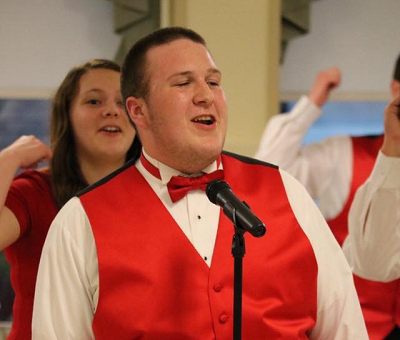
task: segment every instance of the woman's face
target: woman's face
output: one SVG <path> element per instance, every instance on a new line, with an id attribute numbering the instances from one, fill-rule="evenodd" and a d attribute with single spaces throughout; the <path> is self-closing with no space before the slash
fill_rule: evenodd
<path id="1" fill-rule="evenodd" d="M 125 160 L 125 156 L 133 141 L 135 135 L 135 131 L 129 122 L 126 114 L 125 114 L 120 92 L 120 73 L 109 69 L 92 69 L 82 76 L 80 80 L 78 92 L 72 102 L 70 113 L 70 117 L 76 144 L 78 161 L 82 167 L 82 162 L 88 162 L 96 165 L 100 162 L 115 163 L 120 166 L 124 164 Z"/>

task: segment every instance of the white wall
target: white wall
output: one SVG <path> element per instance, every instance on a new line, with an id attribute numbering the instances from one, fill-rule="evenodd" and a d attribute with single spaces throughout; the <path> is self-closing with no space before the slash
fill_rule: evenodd
<path id="1" fill-rule="evenodd" d="M 46 97 L 57 87 L 65 75 L 72 66 L 91 58 L 113 58 L 119 44 L 120 37 L 113 33 L 113 11 L 112 2 L 105 0 L 0 0 L 0 97 L 12 97 L 19 94 L 36 97 Z"/>
<path id="2" fill-rule="evenodd" d="M 48 95 L 55 88 L 72 65 L 96 57 L 113 58 L 121 37 L 113 33 L 112 20 L 112 2 L 105 0 L 0 0 L 0 97 L 17 93 Z M 400 0 L 318 0 L 311 5 L 311 31 L 308 35 L 292 40 L 286 52 L 285 60 L 281 69 L 280 88 L 281 92 L 295 91 L 306 92 L 311 86 L 317 70 L 336 65 L 340 67 L 343 73 L 342 87 L 336 92 L 354 92 L 386 94 L 395 59 L 400 50 L 400 27 L 399 22 Z"/>
<path id="3" fill-rule="evenodd" d="M 339 66 L 342 72 L 342 84 L 337 94 L 348 92 L 363 93 L 363 96 L 373 98 L 376 93 L 389 96 L 388 91 L 395 60 L 400 52 L 400 0 L 319 0 L 311 4 L 311 31 L 308 35 L 297 38 L 291 41 L 287 50 L 284 62 L 281 68 L 281 81 L 280 86 L 281 92 L 294 91 L 306 92 L 310 89 L 317 71 L 332 66 Z"/>

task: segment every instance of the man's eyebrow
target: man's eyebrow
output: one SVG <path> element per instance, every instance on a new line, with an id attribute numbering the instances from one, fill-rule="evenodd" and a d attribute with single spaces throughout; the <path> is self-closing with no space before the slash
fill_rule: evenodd
<path id="1" fill-rule="evenodd" d="M 184 72 L 179 72 L 175 73 L 168 77 L 168 80 L 174 77 L 179 76 L 190 76 L 194 74 L 194 72 L 190 71 L 182 71 Z M 214 74 L 220 74 L 221 76 L 221 71 L 216 68 L 211 68 L 207 70 L 207 73 Z"/>
<path id="2" fill-rule="evenodd" d="M 179 72 L 175 73 L 168 77 L 168 80 L 174 77 L 179 76 L 189 76 L 193 74 L 193 72 L 189 71 L 185 71 L 183 72 Z"/>
<path id="3" fill-rule="evenodd" d="M 215 68 L 210 68 L 208 71 L 208 72 L 213 74 L 217 74 L 221 75 L 221 71 L 219 69 Z"/>

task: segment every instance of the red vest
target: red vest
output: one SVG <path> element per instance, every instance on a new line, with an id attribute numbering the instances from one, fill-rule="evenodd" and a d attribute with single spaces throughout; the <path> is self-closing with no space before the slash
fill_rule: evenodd
<path id="1" fill-rule="evenodd" d="M 362 309 L 368 332 L 371 340 L 381 340 L 398 324 L 399 326 L 400 309 L 398 288 L 400 280 L 384 283 L 366 280 L 354 275 L 354 279 Z M 353 173 L 349 196 L 342 212 L 335 218 L 327 222 L 339 243 L 341 246 L 348 233 L 348 213 L 356 191 L 367 179 L 371 173 L 377 156 L 383 142 L 383 136 L 378 137 L 358 137 L 352 138 L 353 152 Z"/>
<path id="2" fill-rule="evenodd" d="M 231 340 L 233 335 L 233 259 L 231 253 L 233 224 L 221 213 L 211 267 L 209 268 L 160 201 L 158 197 L 134 166 L 129 166 L 115 176 L 111 176 L 101 185 L 84 194 L 80 198 L 91 224 L 96 244 L 99 266 L 99 300 L 93 323 L 94 334 L 97 340 L 109 339 L 128 340 L 136 339 L 179 340 L 199 339 L 206 340 Z M 308 239 L 299 225 L 290 207 L 279 172 L 276 168 L 250 159 L 236 158 L 223 153 L 222 158 L 226 180 L 238 196 L 246 200 L 256 215 L 266 224 L 267 232 L 263 238 L 255 238 L 246 233 L 246 254 L 243 260 L 243 340 L 266 339 L 308 339 L 307 332 L 315 326 L 317 306 L 317 265 L 314 253 Z"/>

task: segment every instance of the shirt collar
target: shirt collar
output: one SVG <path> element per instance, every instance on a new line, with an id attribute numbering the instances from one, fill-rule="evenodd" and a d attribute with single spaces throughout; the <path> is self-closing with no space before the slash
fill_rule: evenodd
<path id="1" fill-rule="evenodd" d="M 177 170 L 172 168 L 157 160 L 148 155 L 143 147 L 142 149 L 143 155 L 149 162 L 159 170 L 162 184 L 167 184 L 172 176 L 176 176 L 195 177 L 200 175 L 203 173 L 210 173 L 218 169 L 222 169 L 222 162 L 218 161 L 215 161 L 205 168 L 199 173 L 196 173 L 189 176 L 187 174 L 183 174 Z M 219 166 L 218 165 L 219 162 Z"/>

